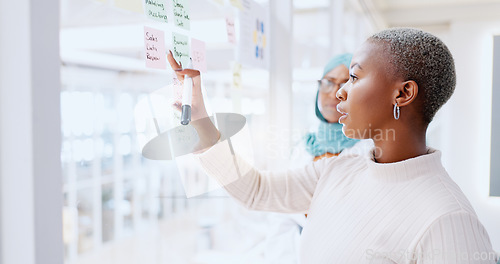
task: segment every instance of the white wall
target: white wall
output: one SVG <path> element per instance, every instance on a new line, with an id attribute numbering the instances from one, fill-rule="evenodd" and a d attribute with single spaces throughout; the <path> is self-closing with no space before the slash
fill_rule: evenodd
<path id="1" fill-rule="evenodd" d="M 59 95 L 60 91 L 59 69 L 60 65 L 58 44 L 59 38 L 59 1 L 55 0 L 43 1 L 28 0 L 0 1 L 0 164 L 0 264 L 20 263 L 27 264 L 63 263 L 61 211 L 62 207 L 60 149 L 61 140 L 60 129 Z"/>
<path id="2" fill-rule="evenodd" d="M 500 197 L 489 197 L 490 140 L 491 122 L 492 60 L 493 35 L 500 35 L 500 20 L 494 21 L 467 21 L 463 20 L 453 22 L 443 38 L 454 56 L 457 74 L 457 85 L 455 93 L 439 114 L 433 135 L 437 135 L 432 140 L 434 146 L 442 150 L 442 160 L 451 177 L 457 182 L 476 210 L 479 218 L 489 233 L 494 249 L 500 253 Z"/>

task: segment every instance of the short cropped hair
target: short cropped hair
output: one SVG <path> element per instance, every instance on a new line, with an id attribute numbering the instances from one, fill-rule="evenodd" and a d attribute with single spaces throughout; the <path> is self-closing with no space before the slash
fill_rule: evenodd
<path id="1" fill-rule="evenodd" d="M 373 43 L 377 43 L 382 44 L 392 69 L 391 73 L 396 77 L 403 78 L 405 81 L 412 80 L 416 82 L 419 88 L 419 93 L 417 97 L 423 96 L 423 106 L 422 113 L 424 122 L 430 123 L 438 110 L 446 103 L 453 93 L 456 85 L 456 75 L 454 61 L 451 53 L 445 44 L 437 37 L 421 30 L 410 28 L 391 28 L 372 35 L 368 40 Z"/>

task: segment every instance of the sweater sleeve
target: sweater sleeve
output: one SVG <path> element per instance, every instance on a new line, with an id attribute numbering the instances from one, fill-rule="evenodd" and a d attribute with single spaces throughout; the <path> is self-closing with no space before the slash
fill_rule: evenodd
<path id="1" fill-rule="evenodd" d="M 224 187 L 231 196 L 248 209 L 289 213 L 307 213 L 320 173 L 319 162 L 313 163 L 299 169 L 273 172 L 267 171 L 260 171 L 254 167 L 238 154 L 234 155 L 227 144 L 222 143 L 216 145 L 206 152 L 198 156 L 200 163 L 207 174 Z"/>
<path id="2" fill-rule="evenodd" d="M 418 264 L 423 263 L 427 264 L 436 263 L 444 264 L 453 263 L 465 263 L 469 264 L 474 263 L 481 263 L 496 264 L 498 256 L 492 249 L 491 243 L 488 235 L 486 231 L 475 215 L 465 211 L 461 211 L 445 215 L 436 220 L 424 234 L 417 247 L 416 258 Z"/>

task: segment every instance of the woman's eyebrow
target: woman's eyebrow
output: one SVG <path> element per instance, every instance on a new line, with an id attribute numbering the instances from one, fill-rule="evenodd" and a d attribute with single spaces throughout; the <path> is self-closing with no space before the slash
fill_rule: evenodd
<path id="1" fill-rule="evenodd" d="M 360 69 L 362 70 L 362 68 L 359 63 L 355 63 L 351 66 L 351 70 L 352 69 L 356 66 Z"/>

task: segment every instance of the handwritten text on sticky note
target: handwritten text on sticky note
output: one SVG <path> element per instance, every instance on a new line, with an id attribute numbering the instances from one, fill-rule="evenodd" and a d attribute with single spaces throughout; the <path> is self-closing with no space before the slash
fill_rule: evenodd
<path id="1" fill-rule="evenodd" d="M 189 11 L 188 0 L 173 0 L 173 7 L 174 21 L 175 25 L 185 29 L 188 30 L 190 29 L 190 18 Z"/>
<path id="2" fill-rule="evenodd" d="M 182 63 L 182 67 L 184 68 L 188 66 L 190 57 L 189 54 L 189 39 L 187 36 L 177 33 L 173 32 L 172 34 L 173 46 L 173 53 L 174 57 L 177 61 Z"/>
<path id="3" fill-rule="evenodd" d="M 193 66 L 193 68 L 198 70 L 202 72 L 206 72 L 207 70 L 206 55 L 206 50 L 205 43 L 202 41 L 192 38 L 191 41 L 191 55 Z"/>
<path id="4" fill-rule="evenodd" d="M 167 13 L 167 0 L 145 0 L 145 10 L 146 16 L 154 20 L 167 23 L 168 22 Z"/>
<path id="5" fill-rule="evenodd" d="M 145 52 L 146 66 L 150 68 L 166 69 L 166 60 L 165 39 L 164 32 L 160 30 L 154 29 L 155 28 L 144 27 Z"/>
<path id="6" fill-rule="evenodd" d="M 234 18 L 230 17 L 226 17 L 226 24 L 228 40 L 229 42 L 234 44 L 236 43 L 236 39 L 235 26 Z"/>

